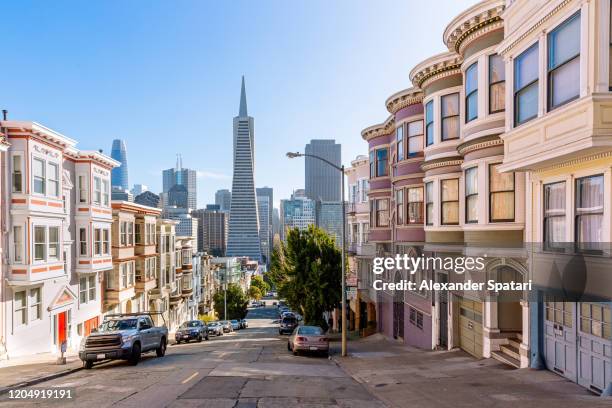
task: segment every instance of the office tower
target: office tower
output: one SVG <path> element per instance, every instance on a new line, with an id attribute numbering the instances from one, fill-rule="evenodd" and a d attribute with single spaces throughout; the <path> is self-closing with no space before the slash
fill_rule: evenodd
<path id="1" fill-rule="evenodd" d="M 265 229 L 267 232 L 267 242 L 268 248 L 265 252 L 262 247 L 262 253 L 268 252 L 267 263 L 269 263 L 269 255 L 272 250 L 273 240 L 274 234 L 272 226 L 273 216 L 273 188 L 265 186 L 267 187 L 256 188 L 257 197 L 264 196 L 268 198 L 267 202 L 268 212 L 266 219 L 266 225 L 262 227 L 261 222 L 263 218 L 261 214 L 259 214 L 260 226 L 260 232 Z M 264 243 L 264 238 L 261 238 L 260 241 Z"/>
<path id="2" fill-rule="evenodd" d="M 260 243 L 263 260 L 263 263 L 269 264 L 270 256 L 270 248 L 272 243 L 270 218 L 270 197 L 267 195 L 261 195 L 257 194 L 257 200 L 259 223 L 259 229 Z"/>
<path id="3" fill-rule="evenodd" d="M 119 167 L 114 168 L 111 173 L 111 186 L 120 188 L 123 190 L 128 190 L 128 172 L 127 151 L 126 146 L 124 141 L 120 139 L 115 139 L 112 144 L 111 157 L 121 163 Z"/>
<path id="4" fill-rule="evenodd" d="M 134 202 L 138 204 L 149 206 L 149 207 L 160 208 L 160 196 L 150 191 L 145 191 L 140 194 L 134 197 Z"/>
<path id="5" fill-rule="evenodd" d="M 230 211 L 231 203 L 231 199 L 232 195 L 230 191 L 226 189 L 220 189 L 222 190 L 218 190 L 215 194 L 215 204 L 220 206 L 220 210 L 225 211 Z"/>
<path id="6" fill-rule="evenodd" d="M 228 243 L 226 255 L 231 257 L 238 256 L 247 256 L 256 261 L 261 261 L 261 250 L 259 238 L 259 230 L 254 178 L 254 119 L 247 114 L 247 107 L 245 85 L 243 76 L 242 81 L 240 103 L 238 116 L 233 119 L 233 141 L 234 154 L 233 161 L 234 167 L 233 172 L 232 193 L 230 213 Z"/>
<path id="7" fill-rule="evenodd" d="M 177 160 L 175 168 L 163 170 L 162 174 L 163 178 L 163 193 L 169 194 L 171 189 L 177 184 L 185 186 L 187 190 L 187 204 L 182 208 L 189 208 L 193 209 L 197 208 L 197 174 L 195 170 L 183 168 L 181 155 L 177 155 Z M 165 205 L 170 205 L 170 197 L 167 197 L 167 201 L 165 196 L 164 201 Z"/>
<path id="8" fill-rule="evenodd" d="M 273 208 L 272 226 L 273 232 L 273 239 L 275 235 L 280 234 L 280 216 L 279 209 L 277 208 Z M 274 242 L 274 241 L 275 240 L 271 241 Z"/>
<path id="9" fill-rule="evenodd" d="M 305 184 L 306 196 L 312 200 L 341 202 L 341 173 L 336 169 L 330 165 L 318 159 L 306 156 L 305 159 Z M 337 166 L 341 166 L 341 145 L 335 143 L 335 140 L 313 139 L 305 148 L 305 153 L 317 156 L 327 160 Z"/>
<path id="10" fill-rule="evenodd" d="M 189 208 L 188 197 L 188 190 L 186 186 L 181 184 L 176 184 L 167 192 L 168 202 L 168 206 L 174 206 L 182 208 Z"/>
<path id="11" fill-rule="evenodd" d="M 129 190 L 114 186 L 111 190 L 111 200 L 116 201 L 126 201 L 133 202 L 134 198 L 133 194 L 129 191 Z"/>
<path id="12" fill-rule="evenodd" d="M 131 191 L 134 196 L 136 196 L 143 193 L 143 192 L 148 191 L 148 186 L 147 186 L 143 184 L 134 184 L 132 189 Z"/>
<path id="13" fill-rule="evenodd" d="M 282 240 L 286 240 L 287 233 L 289 229 L 296 228 L 303 230 L 307 229 L 309 225 L 316 224 L 315 207 L 315 201 L 302 196 L 296 196 L 294 193 L 289 200 L 281 200 L 281 215 L 280 213 L 281 229 L 280 234 Z"/>
<path id="14" fill-rule="evenodd" d="M 316 201 L 316 224 L 334 238 L 335 242 L 338 247 L 341 247 L 342 243 L 341 239 L 342 235 L 342 202 L 334 202 Z"/>
<path id="15" fill-rule="evenodd" d="M 206 209 L 199 209 L 192 212 L 192 216 L 198 219 L 198 251 L 202 251 L 214 256 L 224 256 L 226 251 L 228 235 L 228 230 L 229 214 L 225 211 L 221 211 L 217 205 L 207 205 Z"/>
<path id="16" fill-rule="evenodd" d="M 193 238 L 196 249 L 198 246 L 198 219 L 189 213 L 189 209 L 173 206 L 168 206 L 163 209 L 162 216 L 164 218 L 180 221 L 175 227 L 176 232 L 176 236 L 187 237 Z"/>

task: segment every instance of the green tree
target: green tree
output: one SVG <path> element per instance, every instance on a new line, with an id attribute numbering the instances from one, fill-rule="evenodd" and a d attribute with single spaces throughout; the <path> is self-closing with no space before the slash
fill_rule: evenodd
<path id="1" fill-rule="evenodd" d="M 248 298 L 237 284 L 229 284 L 227 290 L 227 319 L 241 319 L 245 317 L 247 313 L 248 302 Z M 224 318 L 224 291 L 220 290 L 213 297 L 216 315 Z"/>
<path id="2" fill-rule="evenodd" d="M 310 226 L 306 231 L 295 229 L 288 231 L 286 244 L 280 244 L 274 249 L 271 262 L 270 278 L 275 285 L 281 298 L 285 298 L 290 306 L 301 313 L 304 317 L 305 323 L 319 325 L 325 328 L 327 326 L 322 314 L 336 307 L 341 298 L 341 252 L 336 246 L 333 239 L 323 230 L 315 226 Z"/>
<path id="3" fill-rule="evenodd" d="M 251 286 L 249 289 L 249 298 L 256 300 L 258 300 L 262 298 L 262 293 L 258 286 Z"/>
<path id="4" fill-rule="evenodd" d="M 250 286 L 258 288 L 262 296 L 266 294 L 270 290 L 270 286 L 264 280 L 262 276 L 258 275 L 251 277 L 251 279 Z"/>

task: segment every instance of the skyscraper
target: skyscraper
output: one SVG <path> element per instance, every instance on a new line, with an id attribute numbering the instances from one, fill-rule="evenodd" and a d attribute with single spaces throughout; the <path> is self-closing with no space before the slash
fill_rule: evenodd
<path id="1" fill-rule="evenodd" d="M 280 216 L 281 220 L 281 229 L 280 234 L 282 240 L 286 240 L 288 230 L 290 229 L 297 228 L 301 230 L 306 230 L 310 224 L 316 224 L 316 202 L 305 197 L 292 194 L 291 199 L 287 200 L 281 200 Z"/>
<path id="2" fill-rule="evenodd" d="M 266 263 L 269 264 L 270 256 L 272 249 L 274 233 L 272 228 L 273 216 L 273 188 L 269 187 L 256 188 L 256 192 L 258 200 L 258 206 L 260 226 L 260 236 L 262 231 L 267 231 L 267 237 L 259 237 L 262 244 L 262 252 L 266 257 Z M 263 205 L 268 206 L 266 215 L 261 214 L 261 210 Z M 259 207 L 260 197 L 267 197 L 267 201 L 263 202 Z M 266 223 L 266 225 L 261 225 L 263 219 Z M 263 247 L 265 241 L 267 248 Z"/>
<path id="3" fill-rule="evenodd" d="M 316 224 L 334 238 L 337 247 L 341 248 L 342 242 L 341 238 L 342 236 L 342 202 L 334 202 L 316 201 Z"/>
<path id="4" fill-rule="evenodd" d="M 228 189 L 220 189 L 222 190 L 217 190 L 215 194 L 215 204 L 219 206 L 221 211 L 230 211 L 232 194 L 231 193 Z"/>
<path id="5" fill-rule="evenodd" d="M 227 257 L 242 256 L 247 256 L 256 261 L 261 261 L 261 252 L 254 178 L 254 119 L 248 115 L 244 77 L 242 77 L 241 95 L 238 116 L 233 118 L 233 145 L 234 155 L 233 162 L 234 166 L 233 173 L 232 191 L 229 226 L 228 246 L 226 253 Z"/>
<path id="6" fill-rule="evenodd" d="M 111 176 L 111 187 L 117 187 L 123 190 L 128 190 L 128 172 L 127 151 L 126 146 L 124 141 L 120 139 L 115 139 L 112 144 L 111 157 L 121 163 L 119 167 L 115 167 L 112 171 Z"/>
<path id="7" fill-rule="evenodd" d="M 271 233 L 270 212 L 270 199 L 268 195 L 259 195 L 259 189 L 257 189 L 257 200 L 259 223 L 259 229 L 260 243 L 263 261 L 267 265 L 270 259 Z"/>
<path id="8" fill-rule="evenodd" d="M 341 173 L 328 164 L 320 160 L 307 156 L 305 159 L 305 184 L 306 196 L 312 200 L 341 202 Z M 323 139 L 313 139 L 305 148 L 305 153 L 318 156 L 323 158 L 338 166 L 341 166 L 341 144 L 336 144 L 335 140 Z"/>
<path id="9" fill-rule="evenodd" d="M 200 209 L 191 212 L 192 216 L 198 218 L 198 251 L 204 251 L 214 256 L 225 256 L 228 236 L 228 213 L 220 210 L 218 206 L 207 205 L 206 209 Z"/>
<path id="10" fill-rule="evenodd" d="M 168 201 L 171 201 L 169 194 L 172 188 L 176 185 L 181 185 L 186 187 L 187 191 L 187 199 L 185 207 L 181 203 L 180 207 L 194 209 L 197 208 L 197 175 L 195 170 L 183 168 L 181 155 L 177 155 L 176 167 L 171 169 L 163 170 L 162 174 L 163 178 L 163 192 Z M 177 205 L 175 201 L 175 204 L 171 204 L 165 203 L 165 205 Z"/>

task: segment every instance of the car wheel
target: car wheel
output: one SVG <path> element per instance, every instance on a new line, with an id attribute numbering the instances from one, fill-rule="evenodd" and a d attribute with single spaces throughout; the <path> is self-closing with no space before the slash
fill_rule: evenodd
<path id="1" fill-rule="evenodd" d="M 291 346 L 289 341 L 287 344 L 287 348 L 290 352 L 291 350 Z"/>
<path id="2" fill-rule="evenodd" d="M 165 354 L 167 347 L 167 342 L 165 338 L 162 338 L 161 341 L 160 346 L 156 349 L 156 353 L 157 357 L 163 357 Z"/>
<path id="3" fill-rule="evenodd" d="M 91 369 L 93 366 L 93 361 L 91 360 L 87 360 L 83 362 L 83 365 L 85 369 Z"/>
<path id="4" fill-rule="evenodd" d="M 176 344 L 180 344 L 182 342 L 180 340 L 176 340 Z"/>
<path id="5" fill-rule="evenodd" d="M 209 335 L 207 334 L 205 338 L 206 341 L 210 340 L 209 339 Z"/>
<path id="6" fill-rule="evenodd" d="M 294 346 L 293 351 L 293 355 L 296 356 L 298 355 L 298 351 Z"/>
<path id="7" fill-rule="evenodd" d="M 129 359 L 129 364 L 134 366 L 138 364 L 140 360 L 141 356 L 141 347 L 139 343 L 137 343 L 133 345 L 131 355 Z"/>
<path id="8" fill-rule="evenodd" d="M 202 342 L 203 339 L 201 334 L 200 334 L 197 339 L 198 342 Z"/>

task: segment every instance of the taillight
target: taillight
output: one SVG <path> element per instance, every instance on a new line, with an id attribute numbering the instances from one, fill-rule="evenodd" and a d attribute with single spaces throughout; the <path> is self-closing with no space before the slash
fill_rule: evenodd
<path id="1" fill-rule="evenodd" d="M 308 340 L 307 339 L 306 337 L 302 337 L 300 336 L 296 338 L 296 341 L 300 341 L 304 342 Z"/>

